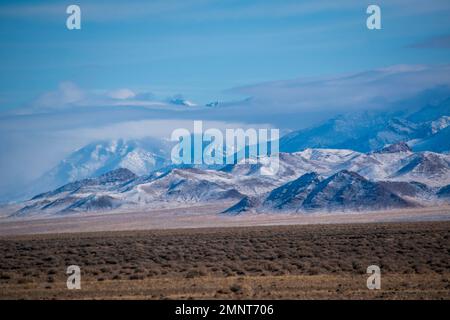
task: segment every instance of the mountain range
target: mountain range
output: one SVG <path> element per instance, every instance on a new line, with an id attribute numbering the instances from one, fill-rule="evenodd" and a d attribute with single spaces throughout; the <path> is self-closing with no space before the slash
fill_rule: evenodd
<path id="1" fill-rule="evenodd" d="M 353 150 L 365 153 L 381 149 L 386 145 L 404 142 L 414 151 L 428 151 L 447 154 L 450 150 L 450 97 L 433 103 L 429 103 L 422 107 L 409 108 L 407 101 L 404 108 L 398 108 L 394 111 L 385 110 L 375 111 L 366 111 L 347 113 L 331 119 L 317 126 L 289 133 L 280 139 L 280 151 L 287 153 L 302 151 L 310 148 L 317 149 L 336 149 Z M 22 200 L 74 181 L 98 176 L 109 171 L 120 168 L 126 168 L 138 175 L 144 175 L 164 167 L 170 166 L 170 154 L 173 143 L 153 138 L 143 139 L 122 139 L 95 141 L 75 151 L 62 160 L 53 168 L 46 172 L 27 187 L 20 190 L 12 200 Z M 312 171 L 321 170 L 310 167 Z"/>
<path id="2" fill-rule="evenodd" d="M 286 152 L 293 152 L 302 150 L 306 148 L 319 148 L 352 149 L 357 151 L 366 152 L 380 149 L 386 145 L 404 141 L 415 151 L 425 151 L 446 152 L 450 151 L 450 97 L 437 103 L 427 105 L 417 110 L 406 107 L 402 109 L 393 111 L 384 110 L 380 111 L 365 111 L 348 113 L 333 118 L 318 126 L 292 132 L 281 138 L 280 143 L 280 150 Z"/>
<path id="3" fill-rule="evenodd" d="M 170 208 L 185 207 L 194 204 L 231 203 L 230 208 L 224 211 L 228 214 L 236 214 L 249 211 L 260 212 L 293 212 L 374 210 L 381 209 L 434 205 L 447 202 L 450 179 L 450 155 L 430 152 L 414 152 L 403 142 L 375 152 L 363 153 L 351 150 L 339 149 L 307 149 L 301 152 L 287 153 L 279 153 L 280 169 L 276 175 L 266 176 L 260 174 L 259 168 L 269 163 L 252 161 L 223 166 L 219 169 L 212 169 L 185 167 L 178 168 L 173 166 L 163 167 L 147 175 L 136 175 L 130 169 L 119 168 L 96 177 L 81 180 L 69 183 L 52 191 L 40 194 L 25 202 L 15 215 L 48 215 L 110 210 L 142 210 L 154 208 Z"/>
<path id="4" fill-rule="evenodd" d="M 143 139 L 118 139 L 99 141 L 93 142 L 73 152 L 51 169 L 29 184 L 29 187 L 19 193 L 18 198 L 31 197 L 39 193 L 56 188 L 65 184 L 88 178 L 96 177 L 113 170 L 121 168 L 128 169 L 138 175 L 143 175 L 163 167 L 170 165 L 170 148 L 169 143 L 158 139 L 148 138 Z"/>
<path id="5" fill-rule="evenodd" d="M 21 209 L 15 214 L 55 214 L 103 210 L 127 210 L 185 206 L 192 203 L 221 202 L 230 202 L 232 206 L 224 212 L 231 214 L 249 211 L 262 212 L 292 211 L 297 212 L 374 209 L 431 205 L 448 201 L 450 192 L 450 98 L 417 108 L 405 108 L 390 112 L 386 110 L 354 112 L 333 118 L 318 126 L 289 133 L 280 139 L 279 169 L 276 175 L 261 176 L 262 159 L 253 159 L 223 166 L 189 165 L 172 165 L 170 159 L 171 142 L 151 138 L 141 139 L 120 139 L 93 142 L 75 151 L 53 168 L 44 174 L 23 192 L 29 200 L 20 203 Z"/>

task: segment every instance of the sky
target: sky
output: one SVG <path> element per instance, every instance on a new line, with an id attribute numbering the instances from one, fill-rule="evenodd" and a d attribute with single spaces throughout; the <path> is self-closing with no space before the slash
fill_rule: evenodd
<path id="1" fill-rule="evenodd" d="M 378 1 L 382 15 L 382 30 L 367 30 L 366 25 L 366 7 L 373 2 L 349 0 L 332 1 L 204 0 L 171 0 L 119 1 L 115 0 L 39 1 L 1 1 L 0 8 L 0 109 L 19 107 L 37 97 L 43 92 L 53 90 L 62 82 L 69 81 L 89 90 L 116 90 L 127 88 L 136 92 L 149 92 L 161 98 L 179 94 L 199 103 L 232 98 L 224 92 L 230 88 L 268 81 L 355 72 L 398 64 L 436 64 L 448 62 L 448 50 L 441 50 L 450 46 L 450 3 L 446 0 L 400 0 Z M 68 30 L 65 25 L 67 17 L 66 8 L 72 3 L 80 6 L 82 14 L 82 30 Z"/>
<path id="2" fill-rule="evenodd" d="M 0 1 L 0 146 L 0 196 L 7 189 L 18 188 L 38 177 L 74 150 L 97 139 L 126 138 L 149 136 L 168 137 L 173 129 L 187 126 L 194 120 L 204 120 L 216 127 L 277 127 L 283 133 L 317 124 L 337 114 L 350 111 L 394 106 L 397 101 L 408 100 L 430 89 L 443 95 L 450 94 L 450 2 L 446 0 L 333 1 L 251 0 L 131 0 L 11 1 Z M 66 7 L 75 3 L 81 7 L 81 30 L 67 30 L 66 25 Z M 381 7 L 381 30 L 370 30 L 366 28 L 367 6 L 375 3 Z M 186 99 L 198 106 L 190 107 L 170 103 L 173 97 Z M 205 108 L 205 103 L 220 101 L 219 108 Z"/>

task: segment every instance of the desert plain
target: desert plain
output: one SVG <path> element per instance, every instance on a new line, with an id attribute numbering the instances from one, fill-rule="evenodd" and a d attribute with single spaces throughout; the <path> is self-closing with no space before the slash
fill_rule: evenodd
<path id="1" fill-rule="evenodd" d="M 4 220 L 0 223 L 0 299 L 450 299 L 450 224 L 448 207 L 438 210 L 381 212 L 370 215 L 354 213 L 335 215 L 300 216 L 296 215 L 227 217 L 200 213 L 195 216 L 173 218 L 172 228 L 165 228 L 161 216 L 165 212 L 155 213 L 153 219 L 143 213 L 135 213 L 127 219 L 122 215 L 97 215 L 58 219 Z M 69 290 L 66 285 L 67 277 L 66 270 L 69 265 L 78 265 L 81 270 L 81 290 Z M 369 290 L 366 283 L 369 276 L 366 272 L 369 265 L 378 265 L 381 271 L 381 290 Z"/>

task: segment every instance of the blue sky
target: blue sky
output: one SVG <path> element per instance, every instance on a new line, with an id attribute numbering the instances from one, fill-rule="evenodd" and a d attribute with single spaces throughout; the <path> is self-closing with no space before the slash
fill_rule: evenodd
<path id="1" fill-rule="evenodd" d="M 1 1 L 0 11 L 0 109 L 7 109 L 22 106 L 46 91 L 55 89 L 61 82 L 70 81 L 87 90 L 112 90 L 128 88 L 136 92 L 148 92 L 163 97 L 179 93 L 202 104 L 215 99 L 231 99 L 223 92 L 229 88 L 268 81 L 356 72 L 398 64 L 440 64 L 449 62 L 450 4 L 447 0 L 421 1 L 376 1 L 382 11 L 382 30 L 370 31 L 365 27 L 367 1 L 282 1 L 248 0 L 244 1 L 188 0 L 119 1 L 80 0 L 72 1 Z M 82 12 L 82 30 L 70 31 L 65 28 L 66 6 L 73 3 L 80 5 Z"/>

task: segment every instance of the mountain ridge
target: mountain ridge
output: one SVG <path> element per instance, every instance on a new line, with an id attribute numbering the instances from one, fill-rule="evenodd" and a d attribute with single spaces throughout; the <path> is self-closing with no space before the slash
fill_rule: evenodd
<path id="1" fill-rule="evenodd" d="M 121 209 L 122 210 L 141 210 L 159 208 L 174 208 L 198 203 L 235 202 L 232 206 L 223 212 L 230 214 L 236 214 L 252 211 L 260 212 L 277 211 L 303 212 L 343 210 L 377 210 L 389 208 L 404 208 L 420 205 L 433 205 L 446 200 L 444 187 L 450 184 L 450 155 L 427 152 L 413 152 L 400 142 L 376 152 L 363 153 L 351 150 L 317 149 L 308 149 L 294 153 L 280 153 L 279 158 L 280 169 L 275 176 L 262 176 L 252 163 L 240 163 L 232 165 L 226 165 L 221 169 L 170 166 L 139 177 L 128 169 L 120 168 L 95 178 L 91 178 L 69 183 L 52 191 L 40 194 L 23 203 L 16 216 L 43 214 L 62 214 Z M 270 164 L 259 163 L 256 168 Z"/>
<path id="2" fill-rule="evenodd" d="M 408 109 L 393 112 L 389 111 L 363 111 L 343 114 L 328 120 L 321 124 L 310 128 L 294 131 L 280 138 L 280 150 L 286 152 L 296 152 L 308 148 L 350 149 L 362 152 L 367 152 L 382 149 L 385 145 L 405 141 L 413 150 L 424 151 L 428 145 L 428 151 L 450 151 L 450 131 L 445 130 L 446 143 L 439 145 L 431 143 L 441 131 L 449 127 L 450 105 L 450 97 L 436 104 L 430 104 L 411 113 Z M 439 141 L 445 141 L 442 137 Z"/>

